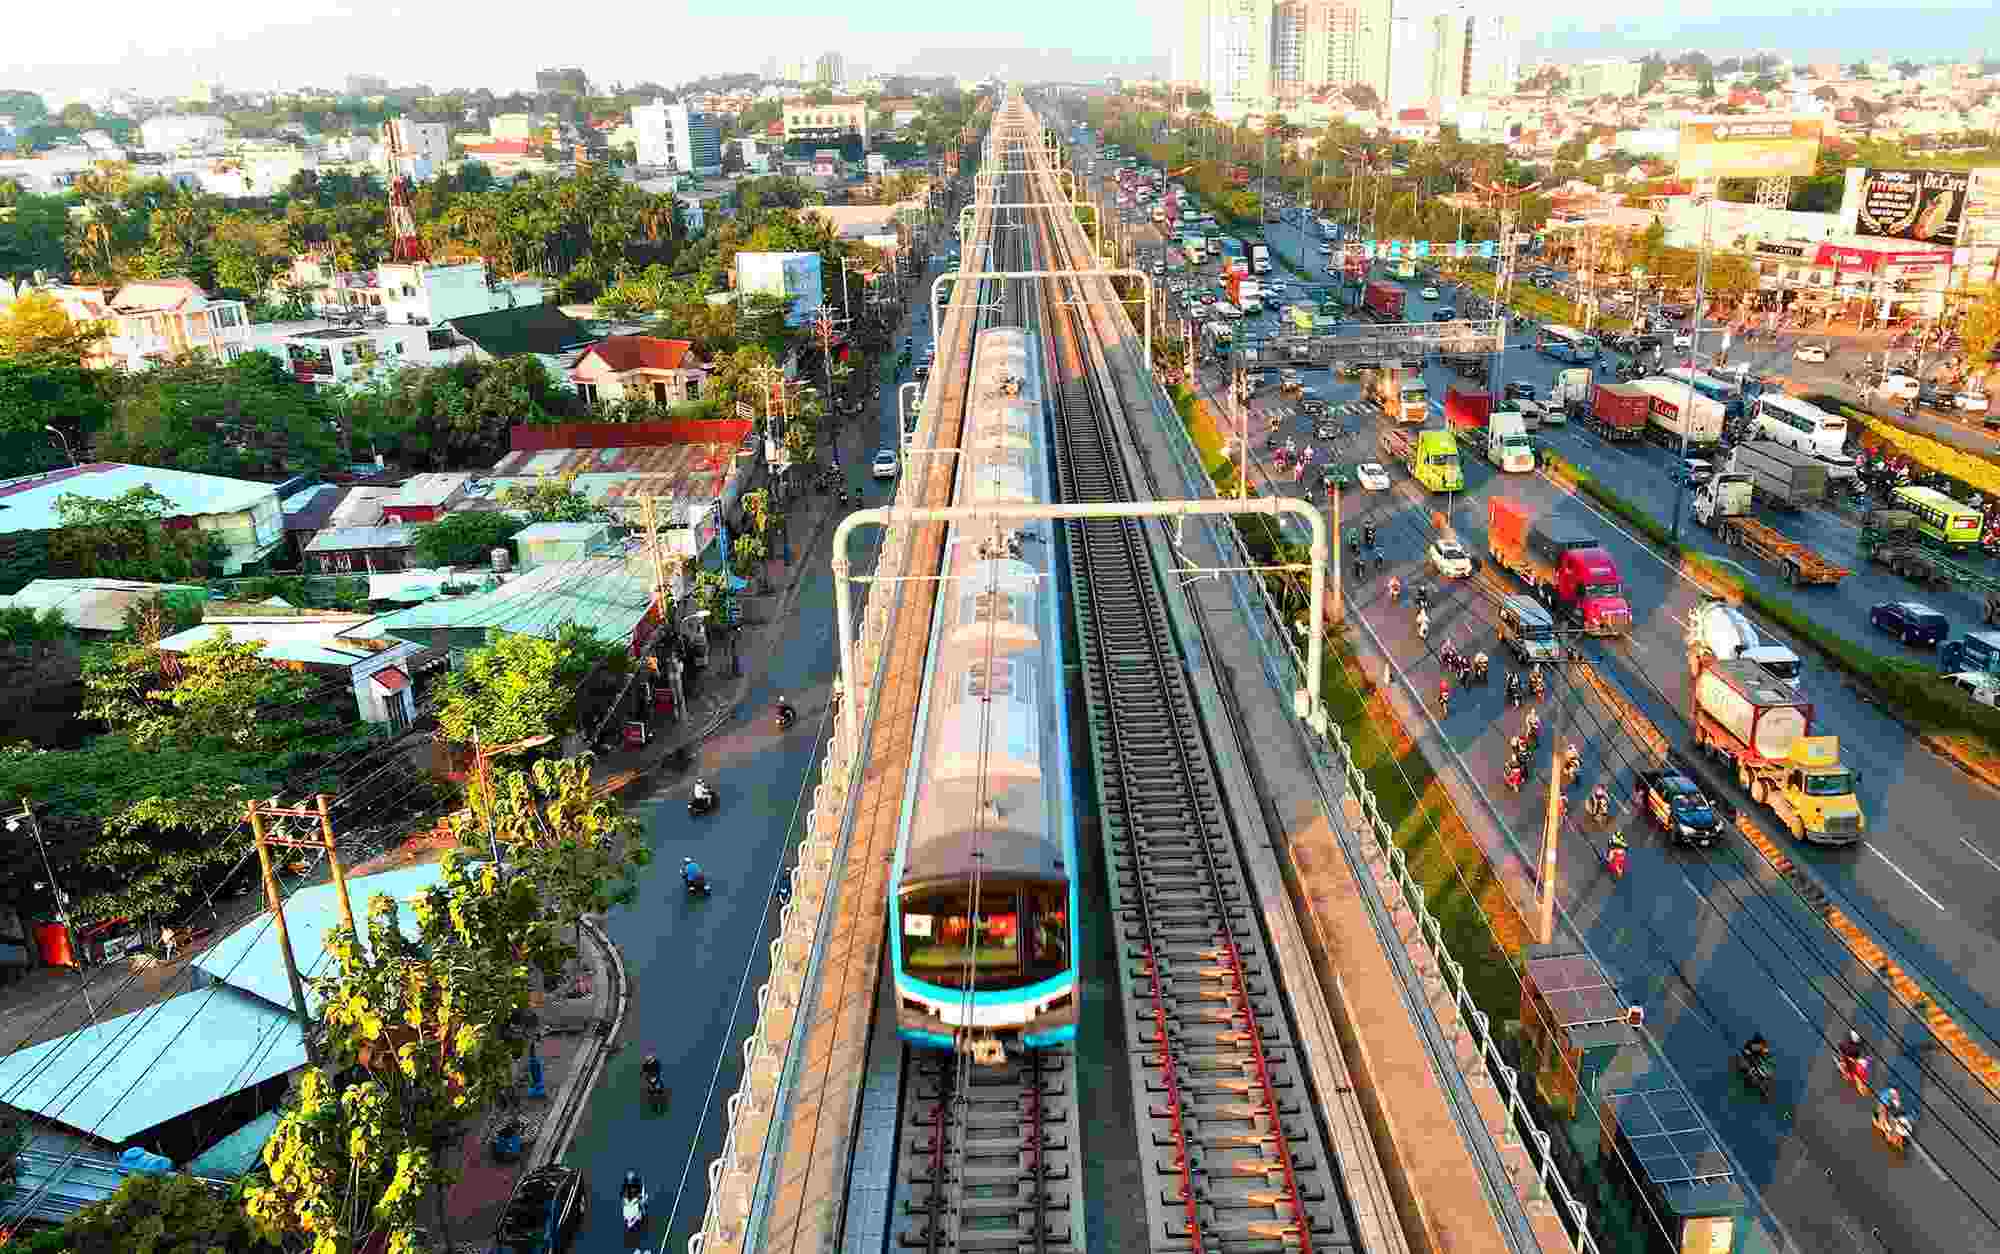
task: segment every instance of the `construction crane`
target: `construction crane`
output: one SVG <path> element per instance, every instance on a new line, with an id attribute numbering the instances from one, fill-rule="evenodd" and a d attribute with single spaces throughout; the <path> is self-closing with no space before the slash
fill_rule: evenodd
<path id="1" fill-rule="evenodd" d="M 385 142 L 390 169 L 388 226 L 392 234 L 392 259 L 397 262 L 414 263 L 429 261 L 428 250 L 416 228 L 411 203 L 411 181 L 405 169 L 404 158 L 408 155 L 403 147 L 396 118 L 385 121 Z"/>

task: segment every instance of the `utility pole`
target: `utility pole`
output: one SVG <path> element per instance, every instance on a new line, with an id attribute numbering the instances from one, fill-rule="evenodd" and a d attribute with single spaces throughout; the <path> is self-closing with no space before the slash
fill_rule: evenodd
<path id="1" fill-rule="evenodd" d="M 282 808 L 274 800 L 268 803 L 253 801 L 248 804 L 248 815 L 259 860 L 267 904 L 273 915 L 274 925 L 287 975 L 292 1003 L 300 1025 L 305 1052 L 310 1065 L 321 1065 L 320 1051 L 315 1043 L 302 980 L 296 961 L 284 913 L 283 902 L 270 853 L 271 844 L 289 848 L 307 847 L 307 842 L 267 834 L 264 823 L 265 816 L 317 816 L 317 812 Z M 344 878 L 339 878 L 343 918 L 349 929 L 353 927 L 351 911 L 346 902 Z M 326 842 L 330 852 L 331 841 Z"/>
<path id="2" fill-rule="evenodd" d="M 83 957 L 78 948 L 77 933 L 68 909 L 69 898 L 58 882 L 54 873 L 38 818 L 23 794 L 19 814 L 7 817 L 6 826 L 9 832 L 17 831 L 19 824 L 26 823 L 35 840 L 48 880 L 48 885 L 64 930 L 81 974 Z M 82 991 L 92 1022 L 96 1020 L 97 1008 L 89 996 L 87 976 Z"/>
<path id="3" fill-rule="evenodd" d="M 1544 825 L 1537 903 L 1537 938 L 1539 944 L 1550 944 L 1553 938 L 1558 845 L 1563 801 L 1561 787 L 1561 754 L 1558 748 L 1553 754 L 1550 769 L 1550 778 Z M 1552 735 L 1552 748 L 1557 743 Z"/>

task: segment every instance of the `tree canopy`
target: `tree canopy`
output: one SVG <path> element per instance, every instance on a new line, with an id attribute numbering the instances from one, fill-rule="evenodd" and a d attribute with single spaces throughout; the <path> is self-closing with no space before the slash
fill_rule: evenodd
<path id="1" fill-rule="evenodd" d="M 504 633 L 487 646 L 470 651 L 463 667 L 450 673 L 438 686 L 438 726 L 453 743 L 470 744 L 476 731 L 483 744 L 503 744 L 545 735 L 559 736 L 576 728 L 576 694 L 598 668 L 620 662 L 625 656 L 623 648 L 574 623 L 564 623 L 551 640 L 519 633 Z"/>

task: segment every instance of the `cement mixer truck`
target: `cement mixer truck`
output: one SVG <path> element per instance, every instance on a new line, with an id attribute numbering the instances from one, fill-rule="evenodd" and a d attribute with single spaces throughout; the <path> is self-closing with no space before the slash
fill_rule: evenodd
<path id="1" fill-rule="evenodd" d="M 1837 737 L 1811 735 L 1813 706 L 1752 660 L 1700 659 L 1693 675 L 1692 717 L 1695 747 L 1734 767 L 1736 778 L 1754 802 L 1770 809 L 1796 840 L 1833 845 L 1856 843 L 1865 829 L 1865 817 L 1855 793 L 1856 775 L 1840 761 Z"/>

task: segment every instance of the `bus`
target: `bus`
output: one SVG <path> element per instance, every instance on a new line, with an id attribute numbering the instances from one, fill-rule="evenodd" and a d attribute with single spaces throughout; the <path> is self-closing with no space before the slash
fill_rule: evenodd
<path id="1" fill-rule="evenodd" d="M 1742 417 L 1745 412 L 1744 398 L 1739 384 L 1719 376 L 1687 367 L 1675 367 L 1664 372 L 1664 377 L 1682 384 L 1692 382 L 1697 393 L 1722 405 L 1726 416 L 1730 418 Z"/>
<path id="2" fill-rule="evenodd" d="M 1892 497 L 1892 508 L 1907 510 L 1916 517 L 1916 530 L 1927 540 L 1948 546 L 1969 547 L 1980 542 L 1982 521 L 1981 513 L 1932 488 L 1913 486 L 1896 488 Z"/>
<path id="3" fill-rule="evenodd" d="M 1403 258 L 1391 264 L 1391 273 L 1394 278 L 1405 281 L 1414 280 L 1417 275 L 1416 262 L 1410 258 Z"/>
<path id="4" fill-rule="evenodd" d="M 1550 324 L 1538 327 L 1535 349 L 1543 355 L 1574 363 L 1585 363 L 1598 360 L 1600 347 L 1597 339 L 1567 326 Z"/>
<path id="5" fill-rule="evenodd" d="M 1844 452 L 1847 430 L 1845 419 L 1783 393 L 1769 392 L 1756 398 L 1751 425 L 1751 438 L 1771 441 L 1837 464 L 1850 465 L 1851 461 Z"/>

